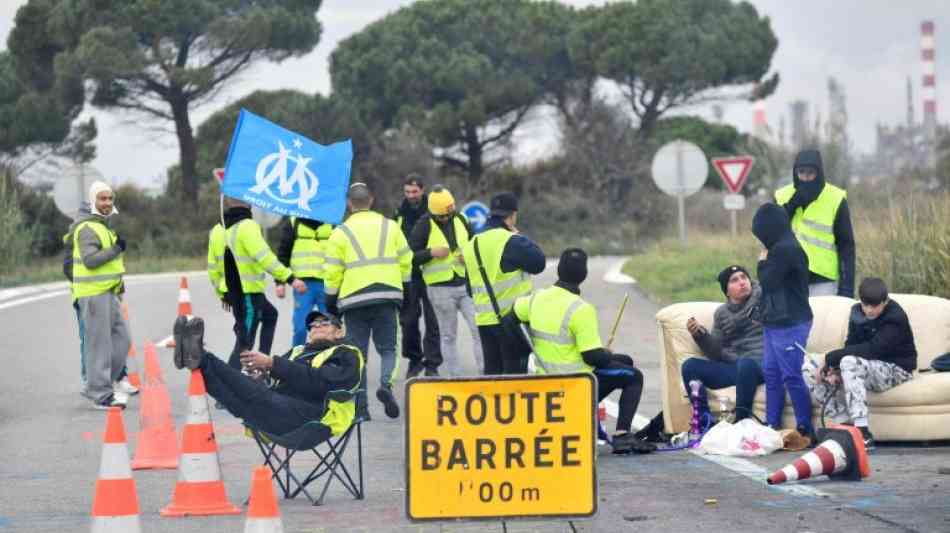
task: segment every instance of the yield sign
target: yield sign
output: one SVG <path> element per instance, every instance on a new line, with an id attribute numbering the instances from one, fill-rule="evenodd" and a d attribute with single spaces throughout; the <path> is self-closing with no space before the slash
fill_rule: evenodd
<path id="1" fill-rule="evenodd" d="M 736 156 L 717 158 L 712 158 L 712 162 L 716 170 L 731 193 L 735 194 L 739 192 L 746 182 L 749 172 L 753 166 L 754 160 L 753 156 L 744 155 L 740 156 Z"/>
<path id="2" fill-rule="evenodd" d="M 223 183 L 225 169 L 223 168 L 216 168 L 214 169 L 213 170 L 213 174 L 219 183 Z"/>

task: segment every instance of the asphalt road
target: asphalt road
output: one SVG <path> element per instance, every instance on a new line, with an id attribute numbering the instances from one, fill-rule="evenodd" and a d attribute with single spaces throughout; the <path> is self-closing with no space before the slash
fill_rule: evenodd
<path id="1" fill-rule="evenodd" d="M 938 474 L 939 467 L 950 467 L 950 450 L 946 447 L 880 447 L 871 458 L 873 477 L 859 483 L 832 482 L 824 478 L 778 488 L 765 486 L 763 474 L 794 460 L 799 454 L 779 453 L 760 459 L 717 462 L 688 452 L 657 453 L 647 456 L 613 456 L 603 449 L 598 461 L 599 511 L 594 518 L 573 523 L 580 531 L 950 531 L 950 475 Z M 66 293 L 53 286 L 41 293 L 0 292 L 0 352 L 7 364 L 0 374 L 0 458 L 0 531 L 88 531 L 105 417 L 79 395 L 79 360 L 76 321 Z M 325 507 L 313 508 L 304 500 L 280 502 L 285 531 L 502 531 L 500 522 L 456 522 L 415 524 L 406 519 L 402 420 L 388 420 L 374 399 L 371 406 L 373 421 L 364 426 L 366 501 L 353 501 L 339 487 L 331 488 Z M 614 349 L 632 355 L 647 377 L 640 413 L 650 418 L 660 407 L 654 304 L 643 298 L 632 284 L 605 282 L 614 278 L 621 258 L 593 258 L 583 295 L 599 308 L 604 340 L 625 291 L 631 297 Z M 177 308 L 178 278 L 161 274 L 130 280 L 127 298 L 134 341 L 141 355 L 143 342 L 169 336 Z M 242 531 L 243 516 L 175 519 L 159 517 L 158 511 L 170 502 L 176 471 L 135 471 L 143 532 Z M 261 462 L 257 447 L 243 435 L 239 421 L 225 411 L 213 410 L 222 470 L 229 500 L 239 505 L 247 498 L 252 468 Z M 213 352 L 226 353 L 232 344 L 231 318 L 221 311 L 203 274 L 189 276 L 194 312 L 206 318 L 206 346 Z M 173 368 L 170 350 L 158 350 L 179 432 L 185 420 L 187 373 Z M 289 347 L 291 299 L 280 301 L 270 295 L 281 311 L 275 352 Z M 561 521 L 508 521 L 509 531 L 569 531 L 569 525 Z M 138 398 L 123 414 L 132 454 L 139 423 Z M 474 368 L 468 336 L 463 327 L 459 337 L 468 369 Z M 370 381 L 375 384 L 379 358 L 370 354 Z M 551 265 L 535 286 L 545 286 L 554 280 Z"/>

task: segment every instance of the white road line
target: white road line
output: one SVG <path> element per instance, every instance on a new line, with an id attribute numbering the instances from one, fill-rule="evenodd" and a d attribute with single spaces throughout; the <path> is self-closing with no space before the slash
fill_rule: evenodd
<path id="1" fill-rule="evenodd" d="M 69 285 L 65 282 L 56 283 L 23 287 L 0 291 L 0 310 L 6 309 L 39 301 L 69 294 Z M 135 286 L 165 279 L 179 278 L 183 276 L 203 275 L 205 273 L 198 271 L 196 272 L 182 272 L 155 274 L 146 274 L 127 276 L 125 279 L 128 286 Z M 19 296 L 33 294 L 32 296 L 19 297 Z"/>
<path id="2" fill-rule="evenodd" d="M 799 496 L 828 498 L 832 495 L 807 485 L 788 483 L 776 485 L 768 485 L 767 478 L 771 473 L 764 468 L 740 457 L 736 457 L 704 454 L 696 450 L 690 450 L 690 452 L 700 457 L 723 467 L 738 474 L 758 482 L 772 489 L 789 494 Z"/>
<path id="3" fill-rule="evenodd" d="M 628 259 L 626 258 L 616 260 L 614 264 L 610 267 L 603 277 L 604 282 L 616 284 L 635 284 L 637 280 L 621 272 Z"/>
<path id="4" fill-rule="evenodd" d="M 637 431 L 645 427 L 649 424 L 651 420 L 637 413 L 634 417 L 632 424 L 632 430 Z M 607 414 L 615 419 L 618 417 L 619 407 L 617 403 L 609 399 L 605 399 L 603 402 L 605 406 Z"/>
<path id="5" fill-rule="evenodd" d="M 0 304 L 0 310 L 1 310 L 42 300 L 69 294 L 69 290 L 57 290 L 59 291 L 45 292 L 38 295 L 20 299 L 10 302 Z"/>

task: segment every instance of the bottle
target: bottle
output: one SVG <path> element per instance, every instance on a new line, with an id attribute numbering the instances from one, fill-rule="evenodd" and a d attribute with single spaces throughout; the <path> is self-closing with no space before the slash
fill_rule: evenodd
<path id="1" fill-rule="evenodd" d="M 692 380 L 689 382 L 690 392 L 690 398 L 692 406 L 692 414 L 689 432 L 689 438 L 690 442 L 697 441 L 701 438 L 700 422 L 699 418 L 700 408 L 700 402 L 699 395 L 701 384 L 700 380 Z"/>

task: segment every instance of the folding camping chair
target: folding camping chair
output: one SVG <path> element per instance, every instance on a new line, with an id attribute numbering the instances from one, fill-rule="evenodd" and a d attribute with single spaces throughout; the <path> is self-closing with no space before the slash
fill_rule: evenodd
<path id="1" fill-rule="evenodd" d="M 297 429 L 283 435 L 276 435 L 265 432 L 245 424 L 264 456 L 264 463 L 272 470 L 272 478 L 276 479 L 285 499 L 294 499 L 302 492 L 314 506 L 321 505 L 332 480 L 337 479 L 350 493 L 356 500 L 364 499 L 362 440 L 361 427 L 362 419 L 357 417 L 346 431 L 339 436 L 327 438 L 327 427 L 316 421 L 308 422 Z M 299 451 L 312 451 L 318 459 L 316 466 L 302 479 L 295 474 L 291 467 L 291 461 Z M 355 430 L 356 436 L 358 485 L 343 460 L 345 453 Z M 321 479 L 325 478 L 319 498 L 315 499 L 307 489 L 309 484 Z"/>

